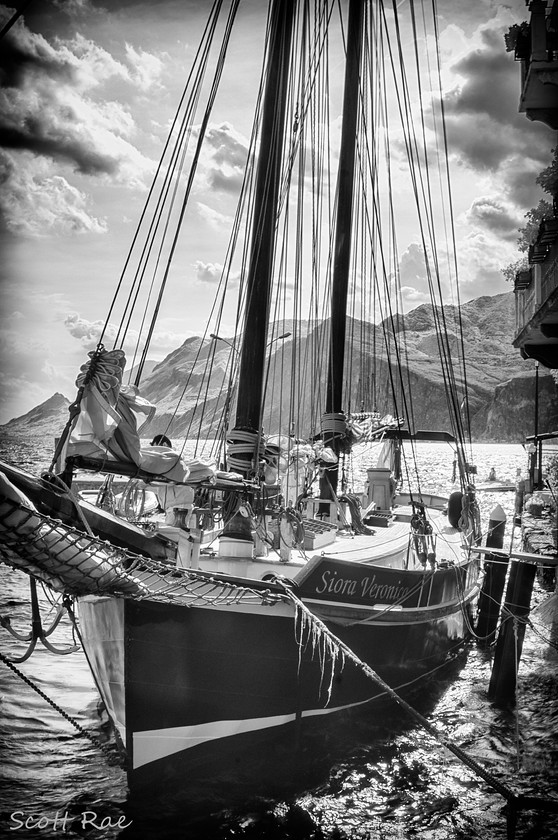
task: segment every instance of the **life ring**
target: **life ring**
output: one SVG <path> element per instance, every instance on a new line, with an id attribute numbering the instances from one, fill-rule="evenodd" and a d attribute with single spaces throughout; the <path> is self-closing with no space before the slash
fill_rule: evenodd
<path id="1" fill-rule="evenodd" d="M 448 520 L 452 527 L 459 528 L 459 526 L 463 505 L 463 493 L 460 491 L 456 491 L 450 494 L 448 502 L 447 513 Z"/>

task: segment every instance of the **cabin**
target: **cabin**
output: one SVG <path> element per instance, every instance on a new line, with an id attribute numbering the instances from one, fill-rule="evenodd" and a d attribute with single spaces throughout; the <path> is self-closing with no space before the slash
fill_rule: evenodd
<path id="1" fill-rule="evenodd" d="M 513 344 L 524 358 L 534 359 L 548 369 L 558 369 L 558 196 L 554 194 L 554 216 L 542 221 L 536 238 L 528 252 L 529 269 L 517 273 L 514 288 L 516 303 L 516 329 Z M 532 120 L 540 121 L 558 131 L 558 0 L 533 0 L 529 3 L 530 21 L 512 27 L 506 39 L 509 50 L 513 48 L 515 59 L 521 64 L 521 84 L 519 111 Z"/>

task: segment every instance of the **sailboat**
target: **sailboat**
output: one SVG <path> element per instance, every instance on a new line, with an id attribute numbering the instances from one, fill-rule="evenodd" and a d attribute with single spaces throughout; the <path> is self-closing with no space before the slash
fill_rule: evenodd
<path id="1" fill-rule="evenodd" d="M 466 640 L 478 591 L 480 528 L 470 465 L 466 377 L 457 324 L 448 324 L 444 303 L 458 277 L 452 259 L 443 259 L 438 229 L 452 219 L 447 174 L 434 159 L 435 135 L 443 137 L 443 110 L 435 101 L 436 60 L 427 63 L 423 47 L 435 43 L 436 21 L 410 4 L 404 21 L 398 8 L 374 1 L 272 0 L 262 33 L 266 46 L 245 171 L 217 294 L 203 337 L 185 342 L 190 367 L 172 357 L 141 384 L 154 324 L 141 313 L 147 339 L 132 361 L 135 379 L 126 383 L 126 332 L 145 285 L 152 310 L 158 312 L 173 275 L 218 91 L 242 3 L 214 3 L 135 241 L 140 256 L 128 259 L 129 287 L 121 277 L 109 317 L 114 318 L 119 294 L 128 289 L 114 346 L 108 347 L 109 328 L 78 374 L 76 396 L 47 473 L 36 477 L 12 464 L 2 464 L 0 511 L 1 559 L 63 594 L 126 763 L 130 793 L 143 802 L 162 795 L 172 801 L 230 803 L 247 794 L 278 794 L 278 760 L 286 760 L 293 774 L 310 738 L 317 753 L 328 749 L 324 732 L 357 712 L 373 719 L 386 692 L 370 671 L 395 690 L 421 687 Z M 431 294 L 429 313 L 440 360 L 438 378 L 430 380 L 433 404 L 442 391 L 448 407 L 438 410 L 433 432 L 417 427 L 412 388 L 422 388 L 406 346 L 405 317 L 398 290 L 398 220 L 415 215 L 421 222 L 421 251 Z M 449 469 L 456 464 L 456 484 L 450 496 L 440 496 L 418 472 L 418 452 L 424 441 L 447 442 Z M 167 375 L 169 389 L 188 402 L 180 415 L 160 399 L 158 420 L 148 392 L 167 370 L 190 378 L 180 384 Z M 232 290 L 238 293 L 235 335 L 221 333 Z M 334 91 L 343 107 L 340 134 L 330 135 Z M 387 151 L 394 115 L 401 119 L 396 155 Z M 417 123 L 411 105 L 416 95 L 429 122 Z M 431 73 L 428 87 L 411 82 L 415 69 Z M 145 444 L 155 428 L 174 440 Z M 440 175 L 446 191 L 434 194 L 433 174 Z M 358 473 L 352 461 L 356 451 L 368 465 Z M 195 448 L 188 456 L 175 441 L 179 437 Z M 340 86 L 339 56 L 346 62 Z"/>

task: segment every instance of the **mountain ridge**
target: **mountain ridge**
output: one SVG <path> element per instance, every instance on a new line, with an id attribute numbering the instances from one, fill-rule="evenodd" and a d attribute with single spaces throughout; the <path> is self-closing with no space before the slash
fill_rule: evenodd
<path id="1" fill-rule="evenodd" d="M 478 441 L 521 442 L 534 431 L 535 380 L 533 363 L 523 360 L 512 344 L 515 327 L 515 303 L 513 291 L 494 296 L 482 296 L 459 306 L 448 305 L 434 315 L 428 305 L 420 305 L 403 318 L 397 317 L 384 324 L 388 343 L 404 326 L 407 351 L 403 366 L 409 391 L 413 393 L 413 411 L 416 428 L 447 428 L 449 423 L 443 378 L 436 365 L 438 351 L 435 318 L 444 318 L 448 326 L 457 323 L 455 315 L 461 313 L 459 334 L 447 326 L 447 346 L 452 355 L 464 346 L 467 363 L 466 372 L 469 400 L 469 412 L 473 439 Z M 194 336 L 188 338 L 162 361 L 146 363 L 146 376 L 141 388 L 142 396 L 157 405 L 156 419 L 142 433 L 145 438 L 162 431 L 174 438 L 195 436 L 191 429 L 197 426 L 206 437 L 213 434 L 209 418 L 220 411 L 226 399 L 225 387 L 232 339 L 222 341 Z M 0 435 L 6 437 L 59 436 L 67 420 L 70 400 L 62 394 L 55 394 L 46 401 L 0 427 Z M 539 432 L 558 429 L 558 390 L 550 372 L 538 371 Z M 347 339 L 362 362 L 370 355 L 377 326 L 348 318 Z M 195 366 L 196 359 L 205 362 L 211 350 L 215 355 L 215 369 L 204 400 L 201 404 L 196 391 L 203 374 Z M 290 334 L 298 332 L 302 348 L 311 338 L 319 342 L 325 326 L 320 322 L 290 325 Z M 388 380 L 388 353 L 376 349 L 375 373 L 379 382 Z M 276 393 L 277 408 L 266 419 L 266 428 L 273 434 L 288 386 Z M 353 405 L 358 404 L 358 385 L 352 381 L 346 399 Z M 288 370 L 291 349 L 289 340 L 284 339 Z M 310 418 L 304 416 L 298 433 L 303 435 Z M 174 413 L 178 398 L 182 398 L 179 413 Z M 459 386 L 463 377 L 458 373 Z"/>

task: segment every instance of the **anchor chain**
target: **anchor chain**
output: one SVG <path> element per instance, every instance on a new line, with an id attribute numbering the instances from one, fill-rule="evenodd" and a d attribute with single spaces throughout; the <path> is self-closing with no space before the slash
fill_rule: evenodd
<path id="1" fill-rule="evenodd" d="M 104 754 L 109 760 L 111 764 L 117 763 L 115 759 L 114 749 L 103 743 L 94 735 L 83 727 L 70 715 L 66 712 L 54 701 L 50 698 L 29 678 L 24 673 L 18 669 L 10 659 L 0 652 L 0 659 L 19 677 L 40 696 L 57 712 L 72 725 L 76 728 L 80 735 L 86 738 Z"/>

